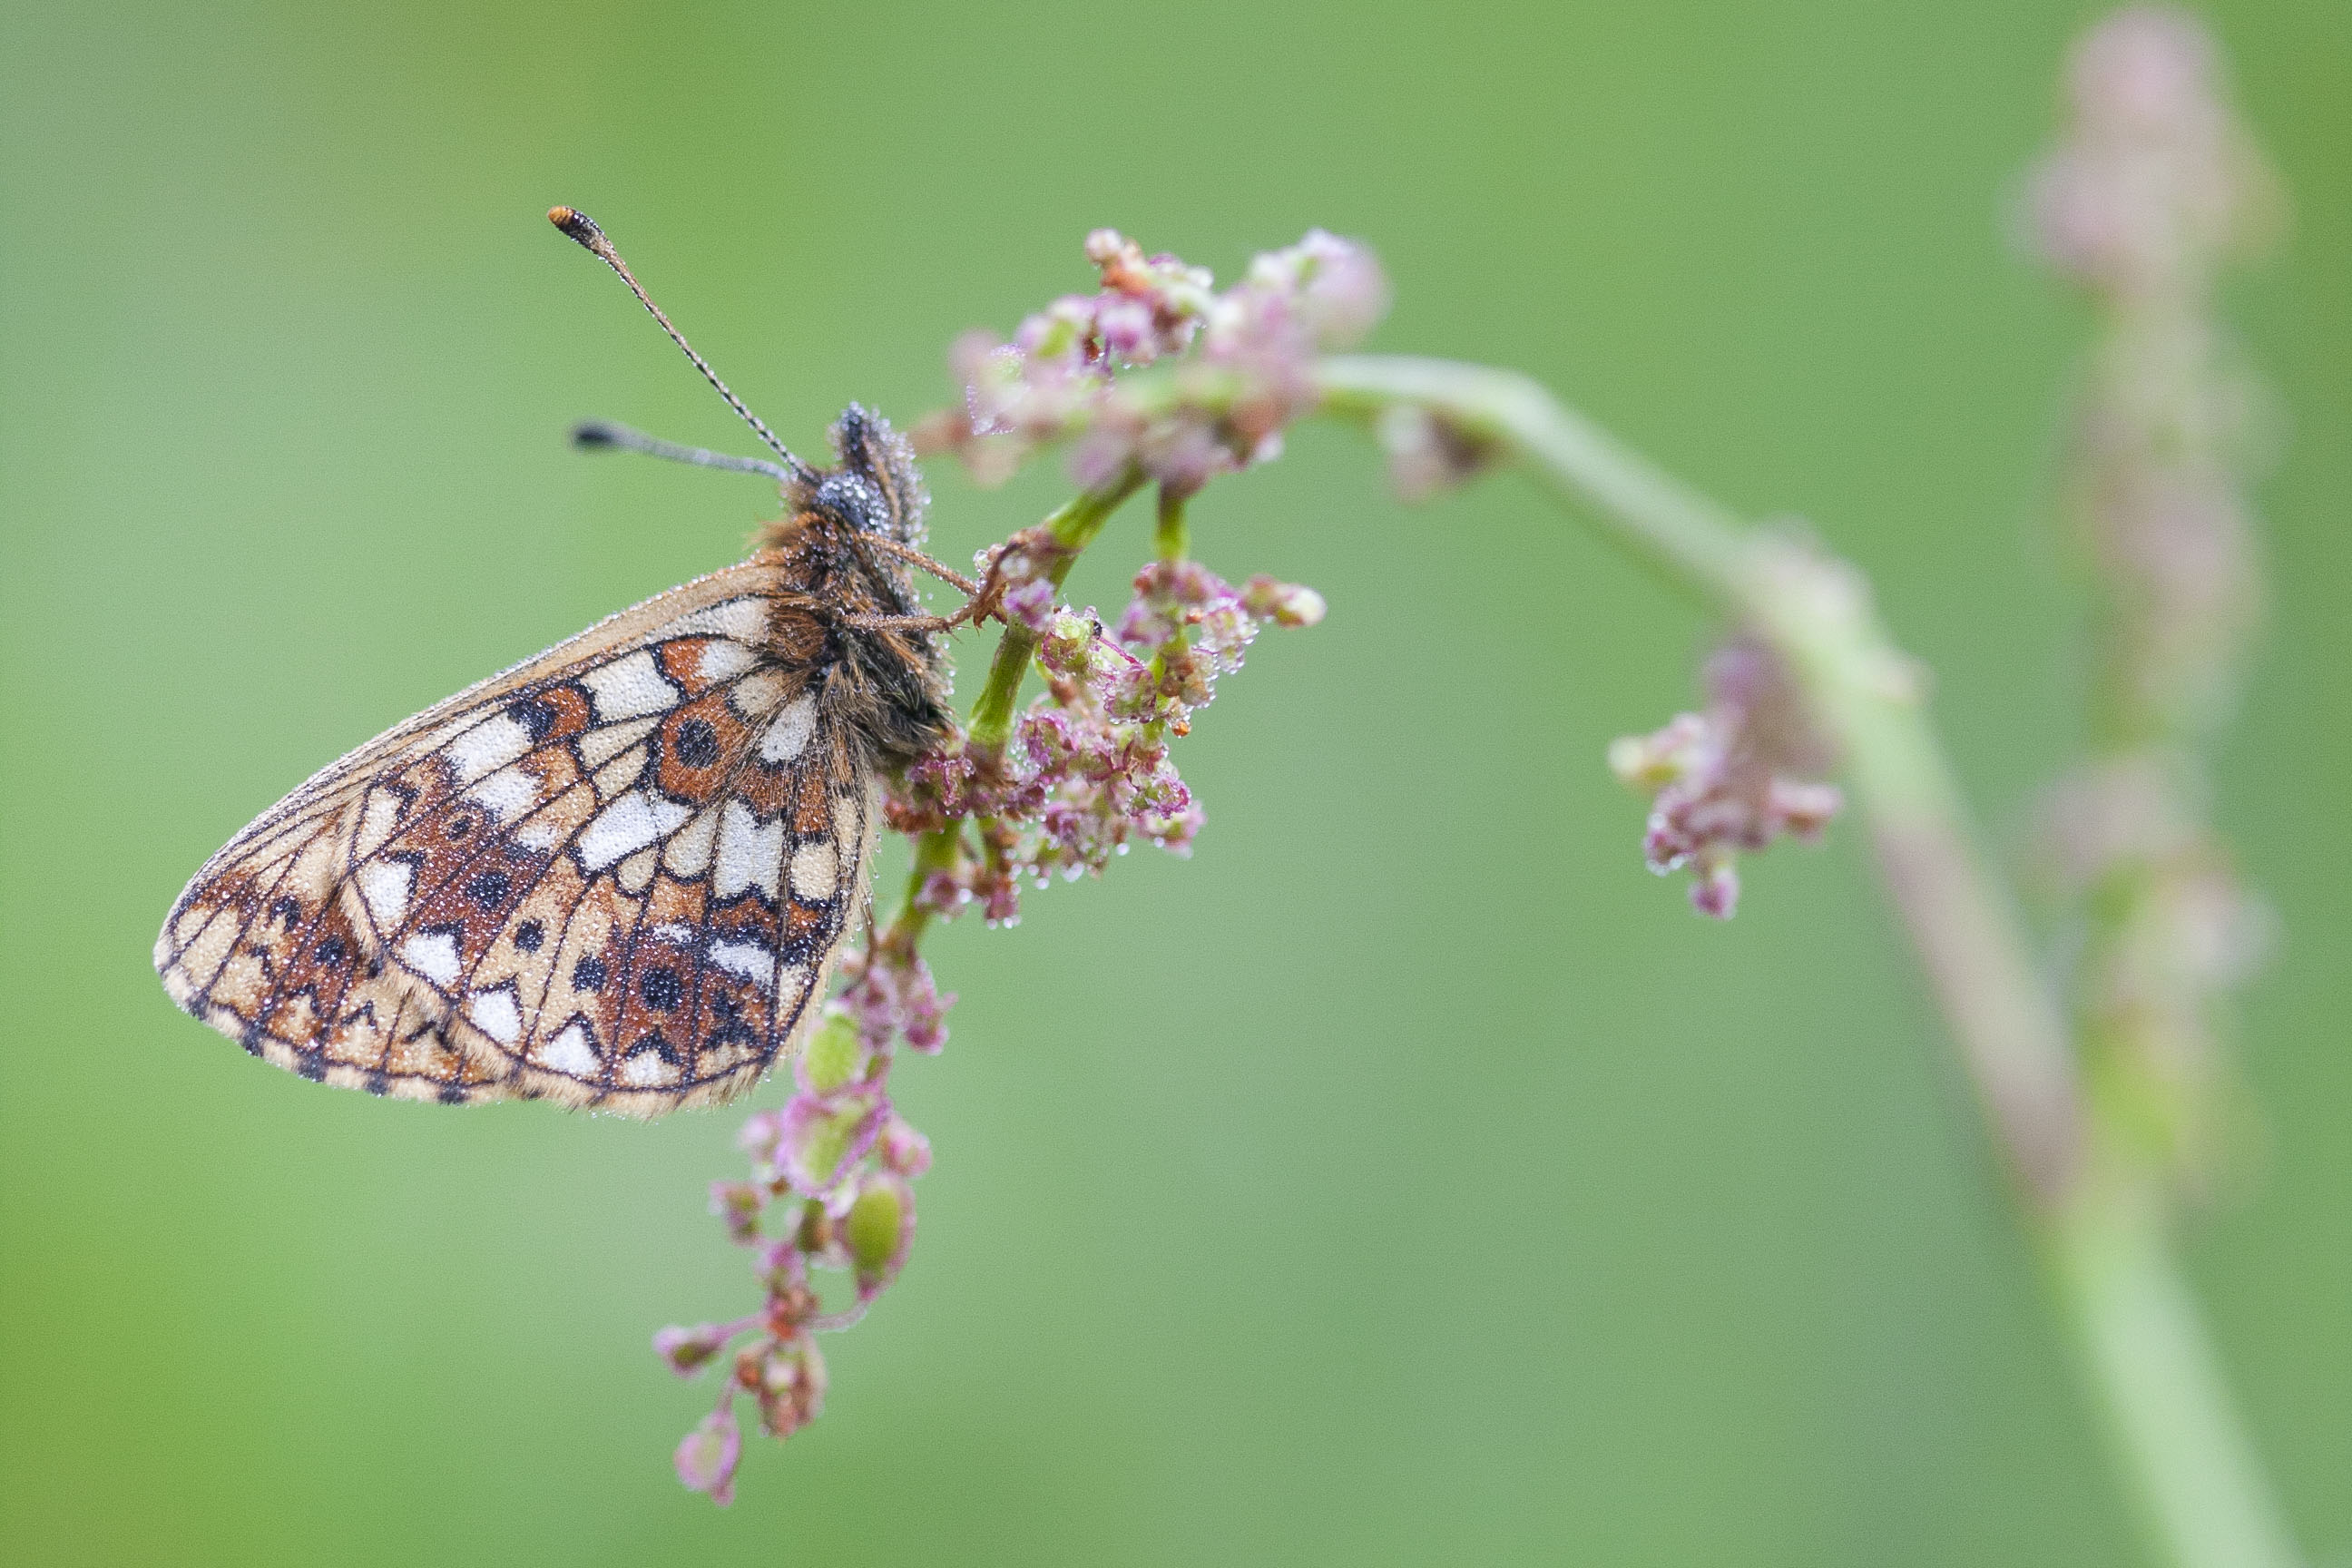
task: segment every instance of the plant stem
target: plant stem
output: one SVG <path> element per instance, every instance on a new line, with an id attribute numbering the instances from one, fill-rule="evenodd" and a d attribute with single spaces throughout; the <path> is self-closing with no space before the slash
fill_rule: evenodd
<path id="1" fill-rule="evenodd" d="M 1511 458 L 1672 584 L 1768 639 L 1804 689 L 1866 810 L 1884 875 L 1983 1105 L 2112 1436 L 2115 1458 L 2177 1568 L 2283 1568 L 2298 1561 L 2232 1403 L 2152 1197 L 2110 1178 L 2085 1152 L 2092 1141 L 2065 1023 L 2031 955 L 2010 897 L 1978 853 L 1957 783 L 1926 713 L 1916 668 L 1883 631 L 1860 573 L 1798 541 L 1744 522 L 1567 409 L 1530 378 L 1469 364 L 1407 358 L 1343 356 L 1324 360 L 1317 372 L 1325 411 L 1373 425 L 1391 407 L 1419 408 L 1477 447 Z"/>
<path id="2" fill-rule="evenodd" d="M 1189 534 L 1186 518 L 1187 495 L 1163 485 L 1158 493 L 1155 534 L 1155 552 L 1157 559 L 1162 562 L 1181 561 L 1189 554 Z"/>
<path id="3" fill-rule="evenodd" d="M 2147 1527 L 2175 1568 L 2291 1568 L 2302 1561 L 2248 1436 L 2236 1417 L 2227 1382 L 2170 1242 L 2157 1182 L 2106 1168 L 2079 1183 L 2066 1207 L 2040 1228 L 2045 1265 L 2091 1377 L 2106 1430 Z"/>
<path id="4" fill-rule="evenodd" d="M 957 822 L 918 837 L 903 900 L 888 926 L 876 938 L 876 949 L 892 951 L 912 958 L 929 924 L 931 912 L 918 901 L 922 887 L 932 873 L 950 868 L 959 855 L 963 824 Z"/>
<path id="5" fill-rule="evenodd" d="M 987 681 L 973 707 L 968 731 L 971 747 L 985 753 L 999 753 L 1010 737 L 1014 703 L 1035 647 L 1035 637 L 1024 626 L 1008 625 L 994 651 Z M 1142 475 L 1131 468 L 1110 481 L 1075 497 L 1040 524 L 1059 549 L 1052 553 L 1045 574 L 1057 588 L 1066 579 L 1079 552 L 1095 538 L 1110 516 L 1142 484 Z"/>

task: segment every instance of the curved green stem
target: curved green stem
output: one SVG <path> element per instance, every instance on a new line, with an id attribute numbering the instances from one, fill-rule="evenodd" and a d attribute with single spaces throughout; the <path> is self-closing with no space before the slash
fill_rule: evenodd
<path id="1" fill-rule="evenodd" d="M 1528 377 L 1477 366 L 1412 358 L 1342 356 L 1323 361 L 1317 373 L 1324 411 L 1373 425 L 1392 409 L 1418 410 L 1447 426 L 1465 448 L 1507 457 L 1675 586 L 1769 640 L 1803 687 L 1866 812 L 1882 871 L 1979 1096 L 2114 1438 L 2115 1455 L 2168 1560 L 2181 1568 L 2285 1568 L 2300 1560 L 2240 1421 L 2153 1197 L 2097 1153 L 2065 1022 L 2031 955 L 2010 896 L 1979 854 L 1956 779 L 1927 715 L 1916 668 L 1883 630 L 1860 573 L 1794 539 L 1745 523 L 1569 410 Z"/>
<path id="2" fill-rule="evenodd" d="M 1035 647 L 1035 637 L 1024 626 L 1008 625 L 994 651 L 987 681 L 974 705 L 967 730 L 972 748 L 991 754 L 1000 752 L 1010 737 L 1014 704 Z M 1065 580 L 1077 555 L 1098 533 L 1112 513 L 1142 485 L 1142 475 L 1131 468 L 1109 482 L 1073 498 L 1041 524 L 1059 550 L 1047 564 L 1047 575 L 1057 588 Z"/>

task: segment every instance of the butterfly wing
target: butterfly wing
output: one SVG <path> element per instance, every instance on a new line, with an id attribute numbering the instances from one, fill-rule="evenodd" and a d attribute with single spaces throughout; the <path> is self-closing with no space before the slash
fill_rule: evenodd
<path id="1" fill-rule="evenodd" d="M 742 1091 L 803 1032 L 865 884 L 877 811 L 865 743 L 829 704 L 824 628 L 778 562 L 758 557 L 652 599 L 399 725 L 312 778 L 212 858 L 173 907 L 155 962 L 174 1001 L 256 1054 L 311 1079 L 385 1093 L 448 1101 L 538 1096 L 645 1117 Z"/>

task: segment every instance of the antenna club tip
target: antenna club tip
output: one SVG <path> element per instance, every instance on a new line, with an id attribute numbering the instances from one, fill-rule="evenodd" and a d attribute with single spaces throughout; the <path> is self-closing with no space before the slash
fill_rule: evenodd
<path id="1" fill-rule="evenodd" d="M 574 447 L 584 449 L 601 449 L 619 446 L 619 437 L 614 427 L 605 422 L 590 420 L 576 424 L 570 433 L 570 441 Z"/>
<path id="2" fill-rule="evenodd" d="M 567 205 L 557 205 L 550 209 L 547 215 L 550 222 L 566 236 L 581 245 L 593 248 L 603 237 L 600 226 L 585 214 Z"/>

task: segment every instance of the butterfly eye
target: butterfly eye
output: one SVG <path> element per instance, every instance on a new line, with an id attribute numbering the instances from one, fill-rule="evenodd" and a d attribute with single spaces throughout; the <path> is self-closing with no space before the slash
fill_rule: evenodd
<path id="1" fill-rule="evenodd" d="M 885 510 L 881 499 L 870 482 L 855 473 L 831 473 L 817 486 L 813 499 L 815 506 L 832 513 L 852 528 L 867 531 L 877 530 L 885 520 Z"/>

